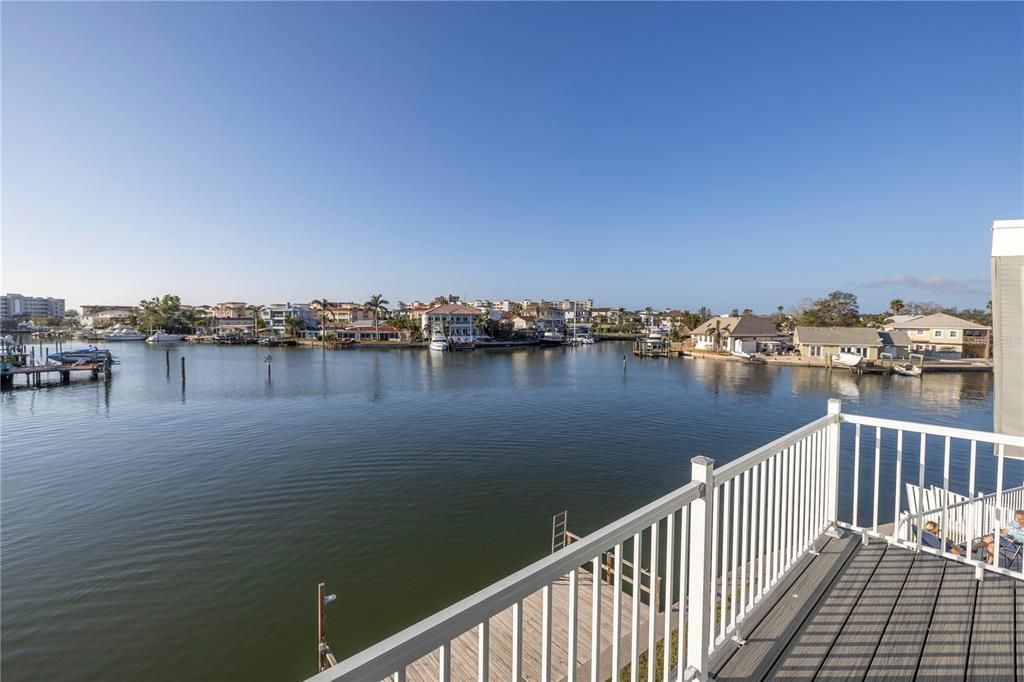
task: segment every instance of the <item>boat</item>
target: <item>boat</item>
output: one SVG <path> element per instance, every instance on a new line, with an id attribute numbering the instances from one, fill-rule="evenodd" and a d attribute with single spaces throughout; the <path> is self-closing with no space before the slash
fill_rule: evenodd
<path id="1" fill-rule="evenodd" d="M 184 337 L 184 335 L 167 333 L 162 330 L 157 330 L 145 340 L 150 343 L 169 342 L 176 342 L 181 341 Z"/>
<path id="2" fill-rule="evenodd" d="M 109 342 L 116 341 L 116 342 L 125 341 L 141 341 L 146 339 L 146 336 L 135 328 L 119 324 L 114 326 L 105 336 L 105 340 Z"/>
<path id="3" fill-rule="evenodd" d="M 563 345 L 565 341 L 565 337 L 562 333 L 555 331 L 546 331 L 539 339 L 541 346 L 559 346 Z"/>
<path id="4" fill-rule="evenodd" d="M 916 377 L 920 377 L 922 373 L 922 367 L 910 363 L 903 363 L 899 364 L 895 364 L 891 367 L 895 373 L 905 376 Z"/>
<path id="5" fill-rule="evenodd" d="M 437 351 L 442 352 L 447 351 L 449 347 L 449 343 L 447 338 L 443 332 L 439 327 L 435 327 L 431 336 L 429 344 L 429 349 L 432 351 Z"/>
<path id="6" fill-rule="evenodd" d="M 577 337 L 580 343 L 584 345 L 592 345 L 596 342 L 593 337 L 589 335 L 581 335 L 583 336 Z"/>
<path id="7" fill-rule="evenodd" d="M 93 363 L 104 361 L 107 357 L 108 351 L 104 350 L 100 350 L 93 346 L 87 348 L 68 351 L 64 351 L 48 354 L 48 359 L 63 365 L 77 365 Z"/>
<path id="8" fill-rule="evenodd" d="M 847 367 L 857 367 L 863 361 L 863 357 L 857 353 L 840 352 L 834 356 L 834 361 L 838 364 Z"/>
<path id="9" fill-rule="evenodd" d="M 731 354 L 732 356 L 748 360 L 752 358 L 752 354 L 741 351 L 732 351 Z"/>

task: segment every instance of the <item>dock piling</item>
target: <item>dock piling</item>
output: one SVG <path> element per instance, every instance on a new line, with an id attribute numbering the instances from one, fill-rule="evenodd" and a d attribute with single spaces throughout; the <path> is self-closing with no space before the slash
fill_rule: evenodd
<path id="1" fill-rule="evenodd" d="M 185 358 L 183 355 L 181 358 L 181 379 L 182 387 L 184 388 L 186 381 L 186 363 Z"/>

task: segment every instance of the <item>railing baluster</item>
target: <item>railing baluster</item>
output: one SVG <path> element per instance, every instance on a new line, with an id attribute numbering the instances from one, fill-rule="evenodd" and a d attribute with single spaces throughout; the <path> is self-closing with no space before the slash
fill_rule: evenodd
<path id="1" fill-rule="evenodd" d="M 761 599 L 764 592 L 767 574 L 768 560 L 766 537 L 766 517 L 768 509 L 767 496 L 767 478 L 768 464 L 763 462 L 754 470 L 758 477 L 758 484 L 759 488 L 758 499 L 759 510 L 758 517 L 758 554 L 757 565 L 758 581 L 757 600 Z"/>
<path id="2" fill-rule="evenodd" d="M 512 649 L 511 672 L 512 682 L 521 682 L 523 677 L 522 664 L 522 644 L 523 622 L 523 606 L 521 601 L 517 601 L 512 607 Z"/>
<path id="3" fill-rule="evenodd" d="M 648 682 L 655 682 L 656 658 L 655 645 L 657 630 L 656 618 L 658 610 L 658 577 L 659 541 L 659 521 L 655 521 L 650 528 L 649 571 L 650 588 L 648 610 L 648 630 L 647 665 L 648 673 L 647 678 Z"/>
<path id="4" fill-rule="evenodd" d="M 749 526 L 753 519 L 753 511 L 751 505 L 751 472 L 748 470 L 743 472 L 743 516 L 741 548 L 742 546 L 740 590 L 740 618 L 745 617 L 747 609 L 748 589 L 747 583 L 749 552 Z"/>
<path id="5" fill-rule="evenodd" d="M 642 533 L 636 533 L 633 539 L 633 564 L 632 571 L 633 581 L 631 619 L 631 659 L 630 676 L 631 682 L 638 682 L 639 640 L 639 620 L 641 596 L 641 547 Z"/>
<path id="6" fill-rule="evenodd" d="M 712 518 L 711 567 L 708 579 L 711 586 L 711 603 L 705 607 L 711 609 L 711 637 L 714 638 L 716 627 L 715 612 L 714 608 L 719 587 L 718 582 L 718 576 L 719 564 L 718 560 L 719 534 L 719 505 L 720 497 L 719 486 L 712 485 L 713 489 L 711 510 Z"/>
<path id="7" fill-rule="evenodd" d="M 481 682 L 487 682 L 489 675 L 489 620 L 486 619 L 478 625 L 478 680 Z"/>
<path id="8" fill-rule="evenodd" d="M 402 666 L 395 674 L 395 682 L 406 682 L 406 667 Z"/>
<path id="9" fill-rule="evenodd" d="M 592 560 L 592 571 L 593 575 L 592 586 L 591 638 L 591 682 L 602 682 L 599 675 L 601 646 L 601 617 L 602 595 L 602 559 L 600 555 Z M 616 677 L 613 673 L 612 680 Z"/>
<path id="10" fill-rule="evenodd" d="M 918 508 L 917 521 L 917 551 L 920 552 L 922 545 L 922 539 L 923 513 L 925 510 L 924 493 L 926 455 L 926 434 L 920 433 L 920 440 L 919 467 L 919 484 L 917 493 L 918 497 L 917 508 Z"/>
<path id="11" fill-rule="evenodd" d="M 541 682 L 550 682 L 551 664 L 551 626 L 552 610 L 551 595 L 552 589 L 549 583 L 542 588 L 542 621 L 541 644 Z"/>
<path id="12" fill-rule="evenodd" d="M 881 432 L 881 427 L 876 427 L 875 438 L 874 482 L 873 489 L 873 531 L 877 533 L 878 529 L 879 497 L 880 474 Z"/>
<path id="13" fill-rule="evenodd" d="M 783 574 L 788 567 L 792 543 L 792 455 L 796 445 L 787 448 L 783 454 L 782 465 L 783 469 L 782 478 L 783 491 L 781 498 L 781 518 L 783 529 L 782 549 L 780 558 L 779 575 Z"/>
<path id="14" fill-rule="evenodd" d="M 853 492 L 853 497 L 852 522 L 854 526 L 860 527 L 859 518 L 859 490 L 860 468 L 860 455 L 861 425 L 856 423 L 855 430 Z"/>
<path id="15" fill-rule="evenodd" d="M 451 674 L 451 641 L 441 645 L 438 652 L 439 654 L 439 682 L 449 682 Z"/>
<path id="16" fill-rule="evenodd" d="M 719 587 L 721 593 L 719 613 L 720 620 L 718 630 L 718 638 L 724 638 L 728 622 L 728 609 L 730 605 L 728 601 L 729 587 L 729 563 L 731 507 L 731 481 L 727 481 L 720 486 L 722 490 L 722 510 L 723 518 L 721 526 L 721 579 Z"/>
<path id="17" fill-rule="evenodd" d="M 779 512 L 780 506 L 778 478 L 778 465 L 781 454 L 776 454 L 769 461 L 769 478 L 771 529 L 769 544 L 770 550 L 770 556 L 767 589 L 774 585 L 778 566 L 779 544 Z"/>
<path id="18" fill-rule="evenodd" d="M 578 615 L 577 609 L 578 605 L 578 569 L 574 568 L 569 573 L 569 594 L 567 636 L 567 682 L 575 682 L 576 674 Z"/>
<path id="19" fill-rule="evenodd" d="M 613 598 L 612 643 L 612 679 L 617 680 L 621 668 L 620 651 L 621 627 L 622 577 L 623 543 L 615 545 L 614 554 Z"/>
<path id="20" fill-rule="evenodd" d="M 671 657 L 672 649 L 671 645 L 672 613 L 674 601 L 674 567 L 675 511 L 668 515 L 666 523 L 666 563 L 664 607 L 663 656 L 663 682 L 669 682 L 671 669 Z M 595 678 L 592 682 L 598 682 Z M 681 630 L 678 635 L 682 636 Z"/>
<path id="21" fill-rule="evenodd" d="M 683 682 L 684 672 L 687 667 L 686 661 L 687 623 L 686 611 L 688 607 L 688 595 L 690 527 L 688 521 L 688 506 L 683 506 L 680 512 L 680 547 L 679 551 L 680 557 L 679 594 L 677 648 L 677 682 Z"/>
<path id="22" fill-rule="evenodd" d="M 733 493 L 733 507 L 731 533 L 731 581 L 729 614 L 730 618 L 729 628 L 734 631 L 736 624 L 738 605 L 737 599 L 738 593 L 738 564 L 740 525 L 740 491 L 738 478 L 733 478 L 731 482 Z"/>
<path id="23" fill-rule="evenodd" d="M 997 511 L 993 515 L 994 519 L 993 530 L 993 565 L 998 568 L 1000 564 L 1000 527 L 1002 523 L 1009 520 L 1000 518 L 999 506 L 1002 504 L 1004 465 L 1004 444 L 997 444 L 997 473 L 995 502 Z"/>
<path id="24" fill-rule="evenodd" d="M 902 481 L 903 438 L 903 429 L 897 430 L 896 453 L 895 495 L 894 508 L 894 536 L 899 538 L 899 523 L 901 507 Z"/>
<path id="25" fill-rule="evenodd" d="M 946 542 L 948 535 L 948 507 L 949 489 L 951 439 L 947 436 L 945 439 L 944 448 L 943 475 L 943 491 L 941 523 L 940 529 L 941 551 L 946 554 L 947 550 Z"/>

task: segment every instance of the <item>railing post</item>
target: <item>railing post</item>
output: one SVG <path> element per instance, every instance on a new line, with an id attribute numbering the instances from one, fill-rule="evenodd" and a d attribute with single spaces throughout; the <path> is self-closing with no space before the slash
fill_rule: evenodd
<path id="1" fill-rule="evenodd" d="M 714 488 L 714 460 L 708 457 L 700 456 L 691 459 L 692 481 L 699 484 L 701 496 L 690 504 L 689 565 L 689 594 L 687 607 L 687 657 L 694 679 L 706 680 L 709 674 L 708 663 L 711 638 L 711 611 L 713 604 L 712 566 L 713 520 L 714 510 L 711 502 Z"/>
<path id="2" fill-rule="evenodd" d="M 829 534 L 838 537 L 839 531 L 837 526 L 838 516 L 840 432 L 840 418 L 842 401 L 838 399 L 828 399 L 827 414 L 834 417 L 834 421 L 828 426 L 827 453 L 827 460 L 828 464 L 826 485 L 827 503 L 827 517 L 831 525 Z"/>

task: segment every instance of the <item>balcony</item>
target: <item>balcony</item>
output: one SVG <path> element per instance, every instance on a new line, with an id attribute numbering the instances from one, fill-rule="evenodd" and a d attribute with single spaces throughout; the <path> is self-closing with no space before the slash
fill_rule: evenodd
<path id="1" fill-rule="evenodd" d="M 1024 463 L 1007 455 L 1006 448 L 1024 447 L 1024 438 L 848 414 L 833 399 L 824 417 L 718 468 L 710 457 L 693 458 L 691 482 L 611 524 L 575 540 L 544 558 L 346 660 L 336 663 L 324 638 L 320 642 L 321 672 L 311 680 L 515 680 L 566 681 L 800 678 L 1013 679 L 1024 666 L 1024 590 L 1023 560 L 1013 544 L 989 558 L 978 547 L 981 536 L 1000 533 L 1024 502 Z"/>

